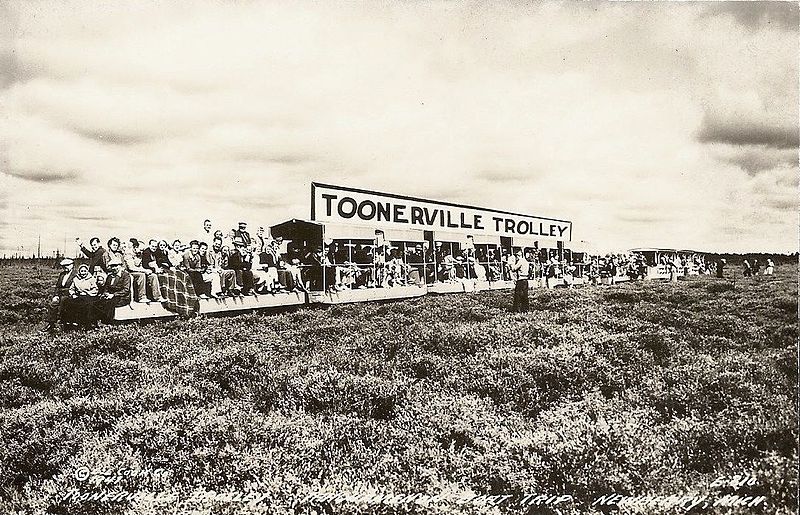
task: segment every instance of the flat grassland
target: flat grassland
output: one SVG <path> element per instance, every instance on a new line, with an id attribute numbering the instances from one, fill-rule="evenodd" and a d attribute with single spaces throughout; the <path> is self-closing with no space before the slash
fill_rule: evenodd
<path id="1" fill-rule="evenodd" d="M 510 314 L 511 292 L 486 292 L 377 303 L 113 326 L 49 335 L 44 331 L 45 304 L 56 273 L 50 268 L 27 266 L 0 267 L 0 513 L 555 513 L 582 513 L 605 508 L 594 502 L 603 494 L 709 495 L 702 513 L 795 513 L 797 509 L 797 266 L 779 266 L 775 276 L 744 279 L 693 278 L 674 284 L 654 282 L 563 290 L 532 290 L 530 313 Z M 341 499 L 329 502 L 305 499 L 312 492 L 449 495 L 439 502 Z M 713 503 L 729 494 L 766 497 L 756 507 L 724 507 Z M 267 497 L 259 504 L 211 497 L 212 493 L 259 492 Z M 523 498 L 536 493 L 571 495 L 573 500 L 536 506 Z M 513 495 L 494 508 L 468 498 L 470 494 Z M 97 500 L 91 493 L 151 492 L 150 497 Z M 729 484 L 735 475 L 752 477 L 743 485 Z"/>

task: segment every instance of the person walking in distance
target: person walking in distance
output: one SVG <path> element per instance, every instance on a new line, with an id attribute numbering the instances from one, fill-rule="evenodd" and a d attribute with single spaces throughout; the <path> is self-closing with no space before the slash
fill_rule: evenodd
<path id="1" fill-rule="evenodd" d="M 528 283 L 527 279 L 530 265 L 528 261 L 524 258 L 522 250 L 518 249 L 516 252 L 516 262 L 511 267 L 511 273 L 515 280 L 515 286 L 513 304 L 513 312 L 526 312 L 529 306 L 528 289 Z"/>

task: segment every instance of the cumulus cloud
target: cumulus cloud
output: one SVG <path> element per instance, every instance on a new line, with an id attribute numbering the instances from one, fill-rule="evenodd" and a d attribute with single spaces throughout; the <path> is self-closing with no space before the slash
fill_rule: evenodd
<path id="1" fill-rule="evenodd" d="M 202 0 L 190 3 L 122 2 L 100 8 L 93 1 L 8 3 L 0 17 L 4 40 L 0 40 L 0 100 L 5 116 L 0 119 L 0 191 L 10 192 L 0 217 L 14 221 L 20 239 L 33 240 L 40 231 L 55 243 L 66 234 L 192 236 L 206 216 L 223 228 L 243 217 L 263 226 L 308 214 L 308 187 L 315 180 L 574 220 L 576 238 L 614 249 L 648 244 L 734 250 L 750 246 L 788 250 L 796 247 L 796 217 L 787 215 L 788 176 L 796 172 L 797 122 L 797 29 L 784 24 L 797 9 L 680 3 L 550 3 L 528 4 L 400 3 L 386 4 L 249 2 L 226 5 Z M 753 218 L 772 225 L 770 236 L 747 232 Z M 47 223 L 28 223 L 30 212 L 41 213 Z M 727 235 L 733 230 L 744 237 L 734 241 Z M 740 213 L 728 213 L 733 201 Z"/>

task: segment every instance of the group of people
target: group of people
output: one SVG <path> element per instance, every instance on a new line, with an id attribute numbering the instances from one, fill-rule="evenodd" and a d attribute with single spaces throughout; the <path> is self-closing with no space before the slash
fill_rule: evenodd
<path id="1" fill-rule="evenodd" d="M 216 298 L 282 291 L 305 291 L 305 283 L 300 275 L 299 263 L 282 263 L 280 255 L 281 240 L 266 237 L 263 226 L 252 237 L 247 230 L 247 222 L 241 222 L 226 235 L 219 231 L 212 231 L 211 220 L 204 220 L 202 233 L 187 244 L 175 239 L 171 244 L 164 240 L 152 239 L 145 245 L 135 237 L 124 242 L 116 237 L 109 238 L 105 248 L 98 237 L 90 238 L 88 248 L 79 237 L 76 241 L 86 261 L 75 268 L 74 260 L 67 258 L 60 261 L 61 270 L 50 306 L 50 327 L 54 327 L 59 322 L 87 326 L 113 318 L 113 309 L 132 303 L 159 303 L 180 314 L 190 314 L 198 309 L 197 298 Z M 279 278 L 278 268 L 285 274 Z"/>
<path id="2" fill-rule="evenodd" d="M 742 263 L 743 273 L 744 277 L 749 277 L 758 276 L 761 272 L 761 264 L 756 257 L 751 264 L 748 259 L 744 259 Z M 771 258 L 767 258 L 763 271 L 763 275 L 773 275 L 775 266 Z"/>
<path id="3" fill-rule="evenodd" d="M 113 317 L 115 308 L 129 304 L 131 300 L 131 278 L 123 269 L 123 262 L 115 256 L 104 261 L 104 274 L 94 274 L 90 264 L 82 263 L 76 268 L 73 259 L 64 258 L 60 263 L 62 270 L 57 279 L 49 312 L 50 330 L 54 329 L 58 322 L 83 326 L 97 325 L 101 321 L 110 321 Z"/>
<path id="4" fill-rule="evenodd" d="M 113 318 L 114 308 L 132 303 L 159 303 L 178 314 L 190 314 L 199 308 L 198 299 L 285 292 L 338 291 L 357 288 L 388 287 L 462 281 L 515 281 L 514 310 L 527 311 L 527 280 L 541 279 L 547 287 L 572 285 L 575 278 L 583 277 L 591 284 L 613 284 L 615 278 L 625 275 L 634 280 L 647 278 L 649 264 L 642 254 L 612 254 L 592 257 L 585 255 L 577 262 L 553 249 L 509 248 L 486 245 L 469 245 L 446 242 L 410 242 L 389 244 L 378 230 L 374 240 L 327 240 L 310 248 L 305 247 L 305 241 L 285 241 L 280 237 L 273 237 L 261 226 L 251 236 L 244 221 L 226 233 L 213 229 L 211 220 L 206 219 L 198 236 L 188 242 L 151 239 L 146 244 L 135 238 L 124 241 L 112 236 L 103 248 L 99 237 L 90 238 L 88 247 L 77 237 L 76 242 L 87 261 L 77 266 L 69 257 L 61 261 L 62 271 L 59 275 L 50 307 L 51 327 L 59 321 L 86 325 Z M 726 261 L 707 264 L 701 257 L 662 257 L 658 264 L 666 267 L 672 280 L 691 271 L 721 276 Z M 757 275 L 761 269 L 757 259 L 751 265 L 746 259 L 743 263 L 744 276 Z M 774 268 L 773 260 L 767 259 L 763 274 L 772 275 Z"/>
<path id="5" fill-rule="evenodd" d="M 548 253 L 546 258 L 521 249 L 487 249 L 482 247 L 464 246 L 438 241 L 431 246 L 426 242 L 407 242 L 391 247 L 378 238 L 374 242 L 358 241 L 326 241 L 324 245 L 315 247 L 308 260 L 301 260 L 302 266 L 308 267 L 309 286 L 314 290 L 339 291 L 350 288 L 385 287 L 467 281 L 512 281 L 518 278 L 519 272 L 514 268 L 521 257 L 528 264 L 523 275 L 525 279 L 544 278 L 548 284 L 562 278 L 563 274 L 574 274 L 577 268 L 565 260 L 560 260 L 554 252 Z"/>

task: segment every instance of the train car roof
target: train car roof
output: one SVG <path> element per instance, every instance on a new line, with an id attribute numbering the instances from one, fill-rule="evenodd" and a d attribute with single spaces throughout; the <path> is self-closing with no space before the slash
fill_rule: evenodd
<path id="1" fill-rule="evenodd" d="M 630 252 L 662 252 L 683 253 L 704 254 L 704 252 L 695 250 L 687 249 L 661 248 L 634 248 L 627 251 Z"/>

